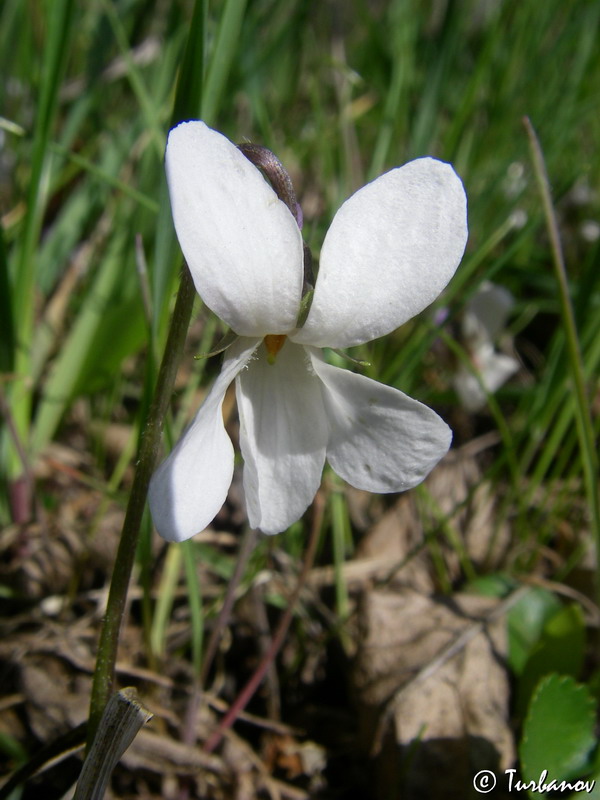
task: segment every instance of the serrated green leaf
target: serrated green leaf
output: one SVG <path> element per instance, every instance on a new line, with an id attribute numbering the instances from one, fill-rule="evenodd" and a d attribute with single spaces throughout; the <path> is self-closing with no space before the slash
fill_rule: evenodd
<path id="1" fill-rule="evenodd" d="M 586 774 L 591 754 L 597 743 L 594 733 L 595 723 L 595 702 L 586 686 L 575 682 L 571 677 L 552 674 L 542 680 L 534 693 L 524 725 L 523 734 L 519 750 L 523 777 L 526 782 L 539 780 L 544 770 L 548 771 L 546 782 L 566 780 L 573 778 L 580 779 Z"/>

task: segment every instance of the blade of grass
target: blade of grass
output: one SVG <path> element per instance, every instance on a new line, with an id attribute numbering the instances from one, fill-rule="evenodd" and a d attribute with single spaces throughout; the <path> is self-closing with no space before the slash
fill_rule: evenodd
<path id="1" fill-rule="evenodd" d="M 210 125 L 215 123 L 217 114 L 236 51 L 236 46 L 239 40 L 246 7 L 246 0 L 227 0 L 216 35 L 215 45 L 207 71 L 202 106 L 202 117 L 205 122 Z"/>
<path id="2" fill-rule="evenodd" d="M 339 637 L 345 652 L 350 653 L 352 644 L 348 633 L 344 626 L 349 617 L 349 602 L 348 589 L 343 569 L 348 543 L 351 539 L 347 505 L 341 491 L 333 491 L 330 496 L 332 519 L 331 523 L 334 564 L 334 572 L 336 607 L 336 613 L 340 622 Z"/>
<path id="3" fill-rule="evenodd" d="M 27 442 L 31 403 L 31 388 L 28 381 L 34 318 L 36 269 L 35 249 L 39 240 L 47 198 L 46 192 L 51 166 L 51 157 L 48 146 L 58 108 L 58 94 L 66 66 L 71 31 L 73 27 L 76 7 L 74 0 L 58 0 L 45 4 L 45 19 L 46 31 L 39 92 L 31 158 L 31 172 L 26 203 L 26 212 L 22 237 L 13 275 L 13 304 L 17 344 L 15 368 L 17 381 L 11 394 L 11 403 L 15 424 L 22 440 Z M 8 465 L 9 474 L 15 477 L 20 471 L 19 461 L 14 456 Z"/>
<path id="4" fill-rule="evenodd" d="M 182 551 L 188 595 L 188 605 L 191 617 L 191 640 L 192 662 L 195 674 L 198 675 L 201 669 L 202 661 L 204 634 L 204 618 L 200 580 L 197 568 L 197 552 L 194 548 L 192 542 L 188 540 L 180 545 Z"/>
<path id="5" fill-rule="evenodd" d="M 201 114 L 201 110 L 205 103 L 206 94 L 203 90 L 205 75 L 205 68 L 206 48 L 197 45 L 205 40 L 207 22 L 208 4 L 196 2 L 190 24 L 190 30 L 179 72 L 177 90 L 171 120 L 171 127 L 186 119 L 193 118 Z"/>
<path id="6" fill-rule="evenodd" d="M 158 589 L 156 606 L 154 610 L 150 640 L 153 656 L 160 658 L 165 655 L 165 648 L 166 632 L 174 599 L 178 585 L 182 561 L 182 550 L 178 544 L 170 544 L 168 550 Z"/>
<path id="7" fill-rule="evenodd" d="M 551 195 L 550 184 L 540 143 L 529 117 L 524 117 L 524 123 L 529 139 L 536 178 L 542 202 L 551 244 L 552 256 L 559 293 L 561 315 L 567 344 L 568 363 L 575 392 L 575 405 L 576 419 L 592 527 L 597 553 L 600 552 L 600 489 L 598 479 L 598 458 L 596 449 L 595 436 L 585 382 L 585 373 L 568 285 L 567 275 L 559 232 Z M 598 598 L 600 602 L 600 582 L 596 574 Z"/>
<path id="8" fill-rule="evenodd" d="M 159 211 L 158 203 L 142 192 L 138 191 L 128 183 L 111 174 L 107 170 L 103 169 L 89 159 L 77 153 L 72 152 L 58 143 L 52 142 L 49 145 L 50 151 L 61 155 L 86 172 L 96 177 L 101 181 L 129 197 L 155 214 Z"/>
<path id="9" fill-rule="evenodd" d="M 390 32 L 390 49 L 392 57 L 392 72 L 386 97 L 370 167 L 368 171 L 368 179 L 373 180 L 383 172 L 389 157 L 393 138 L 399 141 L 405 140 L 407 133 L 409 95 L 415 79 L 416 41 L 418 26 L 418 17 L 411 3 L 401 2 L 394 2 L 389 10 Z"/>
<path id="10" fill-rule="evenodd" d="M 62 347 L 58 358 L 53 365 L 45 384 L 42 400 L 36 416 L 31 438 L 31 446 L 34 452 L 39 452 L 49 442 L 55 431 L 67 405 L 71 401 L 74 389 L 88 357 L 93 340 L 98 329 L 103 323 L 111 297 L 122 277 L 126 231 L 122 231 L 112 239 L 112 252 L 107 254 L 103 260 L 87 300 Z M 132 272 L 135 266 L 131 265 Z"/>
<path id="11" fill-rule="evenodd" d="M 170 121 L 170 128 L 184 120 L 203 116 L 202 110 L 206 104 L 205 71 L 206 49 L 205 45 L 207 25 L 208 2 L 196 2 L 194 8 L 183 56 L 179 71 L 172 115 Z M 159 340 L 168 310 L 169 287 L 176 269 L 181 262 L 181 255 L 176 243 L 174 230 L 170 213 L 170 203 L 165 175 L 161 175 L 159 194 L 159 211 L 156 228 L 154 268 L 152 274 L 151 288 L 152 292 L 152 306 L 155 312 L 152 322 L 151 337 L 153 341 Z"/>
<path id="12" fill-rule="evenodd" d="M 144 117 L 146 126 L 151 136 L 158 155 L 161 159 L 164 151 L 164 133 L 160 124 L 160 115 L 153 95 L 147 90 L 139 68 L 132 57 L 131 50 L 123 25 L 112 0 L 102 0 L 102 6 L 105 12 L 126 65 L 127 75 Z"/>
<path id="13" fill-rule="evenodd" d="M 14 362 L 14 353 L 15 335 L 13 313 L 13 306 L 11 300 L 7 253 L 4 241 L 4 232 L 0 224 L 0 373 L 7 373 L 12 370 Z"/>

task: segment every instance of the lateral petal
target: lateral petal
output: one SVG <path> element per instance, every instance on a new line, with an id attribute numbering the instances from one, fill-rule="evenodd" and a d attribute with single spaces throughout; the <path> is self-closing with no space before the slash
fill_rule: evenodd
<path id="1" fill-rule="evenodd" d="M 448 450 L 452 437 L 451 429 L 433 410 L 395 389 L 360 375 L 326 364 L 318 350 L 309 347 L 315 371 L 322 381 L 324 402 L 329 421 L 330 435 L 327 451 L 327 459 L 336 473 L 356 488 L 378 493 L 403 491 L 418 485 L 427 475 Z"/>
<path id="2" fill-rule="evenodd" d="M 286 333 L 294 327 L 298 313 L 303 281 L 303 249 L 302 238 L 294 217 L 259 172 L 227 138 L 197 120 L 180 124 L 170 131 L 166 151 L 166 169 L 174 223 L 181 248 L 191 272 L 197 290 L 205 303 L 239 335 L 246 336 Z"/>
<path id="3" fill-rule="evenodd" d="M 222 415 L 222 405 L 228 386 L 248 362 L 259 343 L 257 339 L 240 339 L 229 348 L 221 372 L 194 419 L 168 457 L 158 468 L 151 479 L 149 490 L 149 505 L 155 527 L 161 536 L 170 541 L 183 541 L 198 533 L 208 526 L 225 501 L 233 477 L 234 453 L 232 444 L 224 426 Z"/>
<path id="4" fill-rule="evenodd" d="M 293 344 L 288 339 L 272 364 L 268 363 L 264 343 L 259 347 L 256 358 L 237 378 L 236 387 L 240 424 L 240 444 L 244 462 L 244 487 L 250 525 L 268 534 L 275 534 L 284 530 L 301 516 L 313 499 L 319 487 L 324 464 L 328 429 L 319 380 L 309 366 L 309 360 L 304 348 Z"/>
<path id="5" fill-rule="evenodd" d="M 429 305 L 446 286 L 461 260 L 467 242 L 466 197 L 462 183 L 449 164 L 429 158 L 422 158 L 390 171 L 356 192 L 339 209 L 326 236 L 321 253 L 319 270 L 312 304 L 305 324 L 294 336 L 294 341 L 317 346 L 348 347 L 380 337 L 392 331 Z"/>

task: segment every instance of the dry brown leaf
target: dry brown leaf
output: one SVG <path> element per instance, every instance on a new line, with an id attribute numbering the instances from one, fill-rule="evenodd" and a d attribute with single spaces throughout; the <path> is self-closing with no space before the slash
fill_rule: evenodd
<path id="1" fill-rule="evenodd" d="M 506 649 L 504 621 L 500 619 L 485 625 L 480 622 L 493 612 L 498 602 L 492 599 L 466 595 L 440 599 L 429 598 L 409 589 L 397 591 L 375 591 L 364 595 L 359 612 L 362 635 L 353 674 L 365 736 L 364 747 L 371 748 L 383 713 L 387 712 L 391 723 L 385 746 L 378 759 L 377 769 L 381 780 L 389 786 L 402 786 L 403 794 L 385 794 L 390 797 L 462 797 L 479 769 L 505 769 L 514 762 L 514 744 L 508 721 L 509 683 L 502 659 Z M 453 656 L 443 659 L 438 658 L 458 639 L 460 644 Z"/>
<path id="2" fill-rule="evenodd" d="M 485 441 L 478 448 L 475 441 L 460 449 L 451 451 L 428 477 L 420 492 L 411 492 L 401 495 L 395 505 L 383 515 L 362 540 L 356 554 L 358 559 L 380 559 L 388 562 L 388 574 L 397 585 L 409 586 L 425 594 L 431 594 L 437 589 L 435 575 L 428 550 L 424 544 L 425 530 L 435 528 L 439 517 L 452 529 L 454 540 L 460 544 L 470 561 L 477 567 L 485 565 L 487 569 L 503 562 L 509 541 L 509 528 L 505 522 L 499 522 L 496 512 L 497 496 L 489 482 L 482 479 L 482 472 L 476 456 Z M 451 544 L 441 532 L 435 541 L 444 559 L 448 576 L 452 582 L 462 576 L 455 543 Z"/>
<path id="3" fill-rule="evenodd" d="M 29 724 L 40 741 L 48 742 L 74 728 L 87 718 L 89 707 L 90 678 L 74 673 L 73 669 L 60 659 L 47 655 L 37 655 L 25 658 L 21 665 L 21 685 L 23 693 L 27 698 L 27 715 Z"/>

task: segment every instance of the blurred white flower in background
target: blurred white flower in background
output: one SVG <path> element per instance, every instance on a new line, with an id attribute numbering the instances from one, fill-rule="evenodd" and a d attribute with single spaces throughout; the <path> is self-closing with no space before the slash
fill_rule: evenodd
<path id="1" fill-rule="evenodd" d="M 520 364 L 516 359 L 495 349 L 495 343 L 505 327 L 507 320 L 515 301 L 509 291 L 486 280 L 481 285 L 468 304 L 463 315 L 461 330 L 463 342 L 471 360 L 472 370 L 463 364 L 459 366 L 453 378 L 453 385 L 463 405 L 468 411 L 475 412 L 484 407 L 487 401 L 486 393 L 493 394 L 513 375 L 518 371 Z"/>

